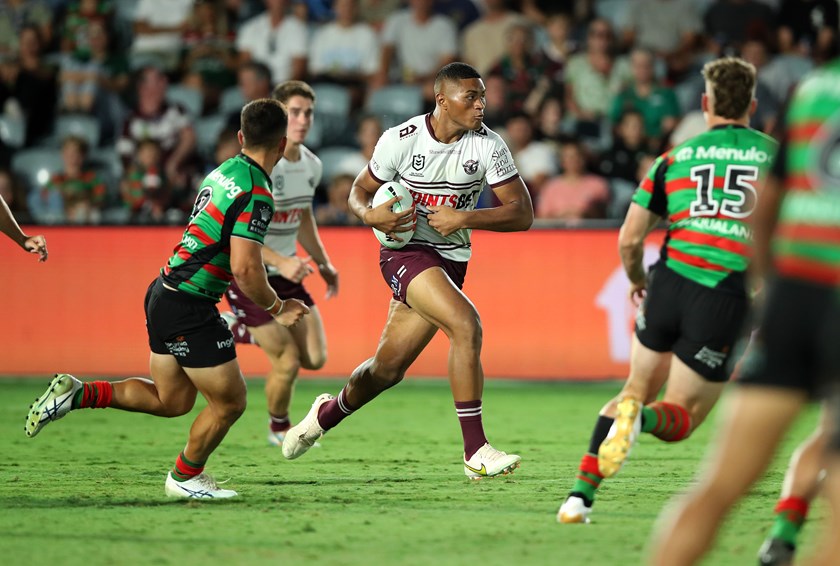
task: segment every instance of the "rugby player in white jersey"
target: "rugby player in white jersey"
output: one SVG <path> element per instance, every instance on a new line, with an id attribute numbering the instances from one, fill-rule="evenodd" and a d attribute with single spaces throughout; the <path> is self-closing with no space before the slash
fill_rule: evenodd
<path id="1" fill-rule="evenodd" d="M 403 378 L 406 371 L 440 328 L 450 340 L 448 371 L 450 384 L 464 440 L 464 472 L 471 479 L 508 473 L 518 466 L 521 457 L 494 449 L 485 438 L 481 416 L 483 373 L 480 360 L 482 329 L 478 311 L 461 289 L 470 255 L 470 235 L 472 228 L 504 232 L 528 230 L 533 220 L 532 202 L 504 141 L 482 124 L 485 106 L 485 86 L 477 71 L 465 63 L 452 63 L 439 70 L 434 85 L 436 107 L 431 114 L 417 116 L 382 134 L 369 165 L 356 177 L 349 200 L 352 211 L 368 225 L 397 238 L 416 223 L 416 233 L 407 246 L 397 250 L 380 249 L 381 272 L 393 293 L 388 318 L 375 355 L 361 364 L 336 398 L 324 393 L 317 398 L 304 420 L 287 432 L 283 445 L 283 456 L 292 459 L 304 454 L 321 435 Z M 372 209 L 372 197 L 382 184 L 396 179 L 413 193 L 416 206 L 398 214 L 389 211 L 396 198 Z M 502 204 L 494 208 L 474 210 L 483 184 L 487 183 Z"/>
<path id="2" fill-rule="evenodd" d="M 271 172 L 275 212 L 269 226 L 262 252 L 270 284 L 281 299 L 298 298 L 310 308 L 310 315 L 291 327 L 285 327 L 246 297 L 234 282 L 226 293 L 236 317 L 225 316 L 238 342 L 255 342 L 267 355 L 271 364 L 265 387 L 269 416 L 268 442 L 280 447 L 285 433 L 290 427 L 289 409 L 294 383 L 300 368 L 320 369 L 326 361 L 326 340 L 321 316 L 312 298 L 302 284 L 304 278 L 315 271 L 309 261 L 314 262 L 327 285 L 327 299 L 338 293 L 338 273 L 331 263 L 319 236 L 312 209 L 313 195 L 322 175 L 321 160 L 302 144 L 312 124 L 316 93 L 303 81 L 290 80 L 275 86 L 272 96 L 282 104 L 288 115 L 287 143 L 283 157 Z M 298 257 L 297 242 L 301 245 L 309 257 Z"/>

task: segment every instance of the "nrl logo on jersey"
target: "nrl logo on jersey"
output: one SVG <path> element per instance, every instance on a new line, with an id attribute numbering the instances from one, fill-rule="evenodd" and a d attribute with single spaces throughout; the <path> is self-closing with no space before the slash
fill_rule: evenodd
<path id="1" fill-rule="evenodd" d="M 272 177 L 272 184 L 274 192 L 278 193 L 282 193 L 284 188 L 284 177 L 281 175 L 276 175 Z"/>
<path id="2" fill-rule="evenodd" d="M 462 164 L 464 170 L 467 175 L 472 175 L 476 173 L 478 169 L 479 163 L 475 160 L 468 160 Z"/>
<path id="3" fill-rule="evenodd" d="M 425 165 L 425 156 L 418 154 L 413 156 L 412 163 L 412 168 L 418 171 L 422 170 Z"/>
<path id="4" fill-rule="evenodd" d="M 401 139 L 409 136 L 413 134 L 417 131 L 417 125 L 409 125 L 399 131 L 399 138 Z"/>

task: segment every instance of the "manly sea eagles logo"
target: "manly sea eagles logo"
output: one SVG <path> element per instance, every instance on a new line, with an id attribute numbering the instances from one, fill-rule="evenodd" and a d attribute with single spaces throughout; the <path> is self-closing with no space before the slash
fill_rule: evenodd
<path id="1" fill-rule="evenodd" d="M 463 168 L 466 174 L 471 175 L 475 174 L 478 169 L 478 162 L 475 160 L 469 160 L 463 163 Z"/>
<path id="2" fill-rule="evenodd" d="M 412 164 L 412 168 L 418 171 L 422 170 L 425 165 L 425 156 L 418 154 L 413 156 Z"/>

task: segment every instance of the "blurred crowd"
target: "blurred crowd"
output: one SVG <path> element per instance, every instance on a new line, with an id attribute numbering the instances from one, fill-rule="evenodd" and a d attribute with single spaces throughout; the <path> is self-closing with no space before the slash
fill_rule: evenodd
<path id="1" fill-rule="evenodd" d="M 772 133 L 785 98 L 805 72 L 837 53 L 838 0 L 0 0 L 0 192 L 23 223 L 182 223 L 193 202 L 198 183 L 217 164 L 238 152 L 239 111 L 245 102 L 270 95 L 273 85 L 291 79 L 307 80 L 316 89 L 316 119 L 305 143 L 323 159 L 324 175 L 314 208 L 321 224 L 353 224 L 345 201 L 354 177 L 366 163 L 381 132 L 411 116 L 433 110 L 432 77 L 442 65 L 460 59 L 478 68 L 487 87 L 486 124 L 505 138 L 533 197 L 537 217 L 574 225 L 592 219 L 622 219 L 638 180 L 658 154 L 705 129 L 700 106 L 702 64 L 721 55 L 739 55 L 758 68 L 758 109 L 751 126 Z M 486 190 L 480 205 L 492 206 L 493 194 Z"/>

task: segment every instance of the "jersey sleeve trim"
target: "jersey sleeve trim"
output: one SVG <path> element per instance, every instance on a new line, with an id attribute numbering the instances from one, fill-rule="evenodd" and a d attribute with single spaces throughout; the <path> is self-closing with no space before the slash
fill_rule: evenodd
<path id="1" fill-rule="evenodd" d="M 517 172 L 507 178 L 502 180 L 495 183 L 489 184 L 489 186 L 492 190 L 508 184 L 520 178 L 520 174 Z"/>
<path id="2" fill-rule="evenodd" d="M 247 240 L 252 241 L 258 243 L 261 247 L 265 243 L 259 240 L 245 235 L 237 234 L 231 234 L 230 238 L 238 238 Z"/>
<path id="3" fill-rule="evenodd" d="M 374 173 L 372 168 L 368 162 L 367 168 L 369 173 L 373 179 L 381 184 L 383 184 L 387 182 L 387 181 L 381 179 Z"/>
<path id="4" fill-rule="evenodd" d="M 651 189 L 651 198 L 648 207 L 648 209 L 662 217 L 667 217 L 666 173 L 671 161 L 670 156 L 662 159 L 654 174 L 654 177 Z"/>

